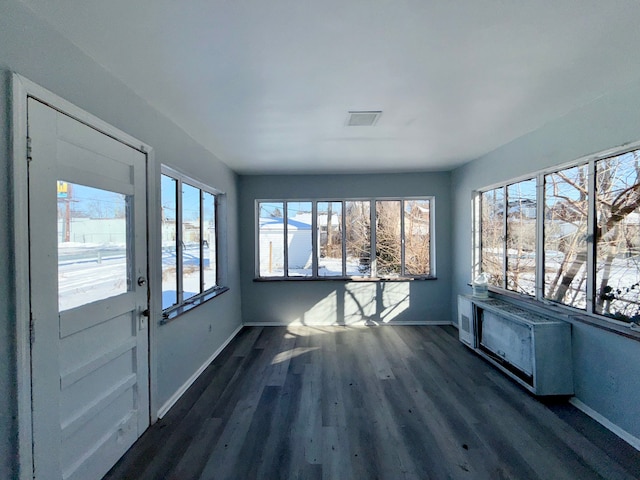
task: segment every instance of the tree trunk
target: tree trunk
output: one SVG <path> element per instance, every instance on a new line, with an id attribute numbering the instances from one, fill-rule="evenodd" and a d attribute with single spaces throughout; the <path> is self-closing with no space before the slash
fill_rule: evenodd
<path id="1" fill-rule="evenodd" d="M 562 278 L 557 290 L 554 295 L 554 300 L 561 303 L 572 282 L 577 274 L 581 268 L 586 262 L 587 256 L 586 252 L 579 252 L 574 259 L 569 268 L 566 274 Z"/>

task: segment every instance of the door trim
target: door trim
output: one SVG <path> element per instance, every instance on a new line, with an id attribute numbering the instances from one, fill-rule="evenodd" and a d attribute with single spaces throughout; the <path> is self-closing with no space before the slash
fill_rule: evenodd
<path id="1" fill-rule="evenodd" d="M 13 239 L 14 294 L 15 306 L 16 363 L 18 452 L 17 466 L 20 480 L 33 479 L 33 435 L 31 407 L 30 314 L 28 191 L 27 99 L 31 97 L 147 155 L 146 190 L 147 228 L 147 279 L 156 278 L 157 267 L 153 263 L 155 243 L 152 239 L 150 226 L 155 224 L 155 215 L 156 194 L 154 189 L 156 173 L 153 148 L 94 116 L 20 75 L 12 72 L 11 77 L 12 96 L 11 101 L 11 126 L 10 153 L 12 160 L 11 183 Z M 155 322 L 149 321 L 148 329 L 149 369 L 149 386 L 153 385 L 155 370 L 153 340 L 155 333 Z M 149 406 L 150 424 L 158 418 L 153 407 L 155 398 L 154 388 L 149 388 Z M 148 302 L 151 311 L 150 319 L 156 318 L 158 313 L 151 286 L 152 297 Z"/>

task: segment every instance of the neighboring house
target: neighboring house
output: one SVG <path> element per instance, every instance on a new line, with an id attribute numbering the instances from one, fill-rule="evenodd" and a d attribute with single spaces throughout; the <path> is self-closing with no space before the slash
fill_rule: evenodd
<path id="1" fill-rule="evenodd" d="M 260 272 L 268 273 L 283 271 L 284 267 L 284 222 L 282 217 L 277 218 L 259 218 L 259 247 L 261 254 Z M 288 265 L 289 270 L 302 270 L 311 268 L 312 242 L 311 236 L 312 232 L 312 225 L 298 220 L 289 219 L 287 223 Z"/>

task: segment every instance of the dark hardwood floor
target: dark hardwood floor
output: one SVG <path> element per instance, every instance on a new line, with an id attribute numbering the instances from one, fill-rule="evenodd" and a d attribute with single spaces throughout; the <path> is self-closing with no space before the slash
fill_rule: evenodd
<path id="1" fill-rule="evenodd" d="M 164 418 L 151 427 L 105 478 L 110 479 L 394 479 L 640 479 L 640 453 L 563 400 L 551 399 L 542 403 L 459 343 L 454 327 L 414 326 L 376 327 L 247 327 L 238 335 Z"/>

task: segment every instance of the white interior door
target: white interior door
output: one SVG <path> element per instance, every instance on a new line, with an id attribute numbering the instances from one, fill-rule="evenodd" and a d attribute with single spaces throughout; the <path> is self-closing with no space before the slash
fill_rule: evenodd
<path id="1" fill-rule="evenodd" d="M 30 97 L 28 101 L 28 127 L 32 150 L 28 169 L 29 198 L 32 416 L 34 473 L 36 478 L 63 478 L 88 480 L 101 478 L 149 425 L 148 332 L 145 314 L 148 307 L 146 215 L 146 155 Z"/>

